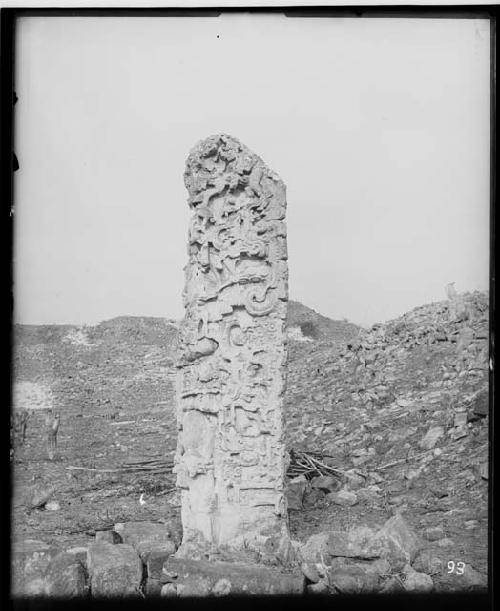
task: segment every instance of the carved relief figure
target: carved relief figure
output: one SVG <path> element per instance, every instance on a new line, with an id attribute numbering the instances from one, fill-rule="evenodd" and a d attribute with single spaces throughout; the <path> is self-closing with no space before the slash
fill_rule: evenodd
<path id="1" fill-rule="evenodd" d="M 188 203 L 193 213 L 189 228 L 184 295 L 185 316 L 181 331 L 177 380 L 177 418 L 179 434 L 175 469 L 182 499 L 183 545 L 241 545 L 243 540 L 288 532 L 284 495 L 285 457 L 282 404 L 285 381 L 286 342 L 285 325 L 288 295 L 285 211 L 286 207 L 285 186 L 278 176 L 264 165 L 262 160 L 237 140 L 227 135 L 216 135 L 197 143 L 187 159 L 185 181 L 189 196 Z"/>

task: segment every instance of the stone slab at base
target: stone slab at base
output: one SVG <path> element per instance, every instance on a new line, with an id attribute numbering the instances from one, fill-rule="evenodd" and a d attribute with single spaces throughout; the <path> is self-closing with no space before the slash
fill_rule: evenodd
<path id="1" fill-rule="evenodd" d="M 164 564 L 161 582 L 170 584 L 171 594 L 183 597 L 190 597 L 232 595 L 300 595 L 304 593 L 305 585 L 305 579 L 301 571 L 286 572 L 269 566 L 226 562 L 213 562 L 201 560 L 190 560 L 171 557 Z"/>

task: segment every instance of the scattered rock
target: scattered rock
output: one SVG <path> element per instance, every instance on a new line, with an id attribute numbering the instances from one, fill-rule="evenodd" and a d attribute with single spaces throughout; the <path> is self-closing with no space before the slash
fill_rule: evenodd
<path id="1" fill-rule="evenodd" d="M 41 485 L 35 486 L 32 490 L 30 500 L 28 504 L 29 508 L 32 509 L 40 508 L 44 507 L 54 493 L 56 489 L 52 486 Z"/>
<path id="2" fill-rule="evenodd" d="M 400 513 L 390 518 L 376 534 L 372 549 L 379 549 L 380 556 L 388 560 L 393 570 L 399 570 L 406 564 L 412 561 L 421 545 L 417 536 L 410 528 Z"/>
<path id="3" fill-rule="evenodd" d="M 344 489 L 337 492 L 332 492 L 326 495 L 327 502 L 343 506 L 352 506 L 358 503 L 358 498 L 356 493 Z"/>
<path id="4" fill-rule="evenodd" d="M 468 432 L 467 427 L 463 426 L 464 427 L 456 427 L 451 429 L 450 432 L 450 437 L 455 441 L 456 441 L 467 436 Z"/>
<path id="5" fill-rule="evenodd" d="M 358 489 L 364 487 L 366 482 L 366 478 L 362 476 L 354 470 L 352 469 L 345 472 L 344 475 L 346 479 L 346 487 L 353 491 Z M 373 481 L 374 476 L 379 480 L 372 483 L 377 483 L 383 480 L 375 473 L 371 472 L 370 475 Z"/>
<path id="6" fill-rule="evenodd" d="M 467 520 L 464 524 L 466 530 L 470 530 L 475 528 L 477 527 L 479 523 L 478 520 L 472 519 L 474 520 Z"/>
<path id="7" fill-rule="evenodd" d="M 329 553 L 329 543 L 330 533 L 326 532 L 322 532 L 311 536 L 299 549 L 300 554 L 304 561 L 314 563 L 322 561 L 322 558 L 331 557 Z"/>
<path id="8" fill-rule="evenodd" d="M 432 579 L 429 575 L 415 571 L 410 565 L 406 565 L 403 570 L 405 577 L 404 582 L 404 587 L 407 592 L 418 593 L 427 593 L 432 591 L 434 587 Z"/>
<path id="9" fill-rule="evenodd" d="M 311 562 L 303 562 L 301 565 L 301 569 L 304 575 L 309 581 L 313 583 L 317 583 L 320 581 L 321 577 L 319 573 L 315 564 Z"/>
<path id="10" fill-rule="evenodd" d="M 486 589 L 488 584 L 488 580 L 487 576 L 482 574 L 473 568 L 470 564 L 466 564 L 464 568 L 464 572 L 461 576 L 469 589 L 474 589 L 481 590 Z"/>
<path id="11" fill-rule="evenodd" d="M 434 426 L 429 429 L 423 439 L 420 441 L 419 446 L 424 450 L 429 450 L 433 448 L 437 442 L 444 434 L 444 428 L 441 426 Z"/>
<path id="12" fill-rule="evenodd" d="M 455 546 L 455 542 L 450 538 L 445 538 L 436 542 L 436 544 L 440 547 L 444 548 L 449 547 L 453 547 Z"/>
<path id="13" fill-rule="evenodd" d="M 472 410 L 474 414 L 481 418 L 487 417 L 489 413 L 489 394 L 487 389 L 478 392 L 473 400 L 472 406 Z"/>
<path id="14" fill-rule="evenodd" d="M 371 485 L 365 488 L 358 489 L 356 493 L 358 500 L 363 501 L 369 502 L 371 501 L 375 501 L 379 499 L 381 494 L 381 488 L 375 485 Z"/>
<path id="15" fill-rule="evenodd" d="M 324 581 L 323 580 L 319 582 L 307 585 L 307 590 L 308 594 L 328 594 L 330 591 L 328 584 Z"/>
<path id="16" fill-rule="evenodd" d="M 429 541 L 436 541 L 440 539 L 443 539 L 445 535 L 444 530 L 440 527 L 428 527 L 430 528 L 426 528 L 423 534 L 425 539 Z"/>
<path id="17" fill-rule="evenodd" d="M 338 479 L 332 476 L 320 476 L 312 479 L 311 486 L 313 489 L 317 488 L 326 492 L 330 492 L 335 491 L 340 487 L 340 483 Z"/>
<path id="18" fill-rule="evenodd" d="M 412 566 L 416 571 L 426 573 L 430 575 L 442 573 L 444 566 L 444 562 L 438 557 L 433 554 L 431 550 L 421 550 L 417 555 L 413 561 Z"/>
<path id="19" fill-rule="evenodd" d="M 160 595 L 163 597 L 176 597 L 177 595 L 177 586 L 173 583 L 166 583 L 168 584 L 164 584 L 161 588 Z"/>
<path id="20" fill-rule="evenodd" d="M 404 592 L 405 590 L 402 580 L 397 576 L 393 575 L 384 580 L 382 587 L 380 589 L 380 594 L 395 594 Z"/>
<path id="21" fill-rule="evenodd" d="M 307 491 L 304 497 L 303 504 L 305 508 L 311 508 L 317 505 L 317 504 L 325 499 L 325 492 L 318 488 L 317 488 Z M 335 493 L 329 493 L 332 494 L 337 494 Z"/>

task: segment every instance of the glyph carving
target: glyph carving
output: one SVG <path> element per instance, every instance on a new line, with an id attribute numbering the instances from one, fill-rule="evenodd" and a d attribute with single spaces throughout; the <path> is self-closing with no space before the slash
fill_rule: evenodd
<path id="1" fill-rule="evenodd" d="M 287 521 L 284 482 L 286 459 L 283 435 L 282 404 L 285 381 L 286 341 L 285 324 L 288 294 L 285 211 L 286 207 L 285 186 L 278 176 L 266 167 L 262 160 L 234 138 L 218 134 L 198 143 L 187 158 L 185 182 L 189 195 L 188 203 L 193 213 L 189 228 L 188 258 L 183 296 L 185 311 L 181 332 L 177 380 L 177 419 L 179 432 L 175 469 L 182 499 L 183 545 L 200 541 L 215 545 L 235 545 L 245 539 L 286 533 Z"/>

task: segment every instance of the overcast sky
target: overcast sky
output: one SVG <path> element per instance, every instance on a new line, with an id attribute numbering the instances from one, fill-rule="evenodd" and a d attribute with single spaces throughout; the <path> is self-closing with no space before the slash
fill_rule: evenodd
<path id="1" fill-rule="evenodd" d="M 21 169 L 15 173 L 15 232 L 14 273 L 15 322 L 25 323 L 93 323 L 124 314 L 180 318 L 189 213 L 183 181 L 184 162 L 195 142 L 218 132 L 232 134 L 259 155 L 287 184 L 290 297 L 330 317 L 347 319 L 365 325 L 393 318 L 418 305 L 445 299 L 444 285 L 455 280 L 458 292 L 489 288 L 489 24 L 488 20 L 292 18 L 276 15 L 224 15 L 218 18 L 21 18 L 17 30 L 16 103 L 16 151 Z"/>

